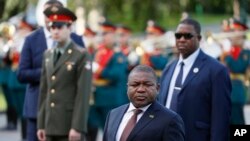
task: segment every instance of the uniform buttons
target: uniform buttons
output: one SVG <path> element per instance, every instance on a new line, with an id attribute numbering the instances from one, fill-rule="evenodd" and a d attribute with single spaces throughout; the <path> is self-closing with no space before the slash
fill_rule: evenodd
<path id="1" fill-rule="evenodd" d="M 51 89 L 51 93 L 54 94 L 55 93 L 55 89 Z"/>
<path id="2" fill-rule="evenodd" d="M 54 105 L 56 104 L 52 102 L 50 105 L 52 107 L 56 106 Z"/>
<path id="3" fill-rule="evenodd" d="M 50 78 L 53 80 L 57 79 L 56 78 L 54 75 Z"/>

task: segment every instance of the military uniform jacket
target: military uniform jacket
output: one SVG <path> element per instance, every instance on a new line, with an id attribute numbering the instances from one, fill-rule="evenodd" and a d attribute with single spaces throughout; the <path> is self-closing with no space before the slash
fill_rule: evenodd
<path id="1" fill-rule="evenodd" d="M 53 64 L 54 56 L 54 49 L 48 50 L 45 52 L 43 60 L 42 73 L 40 85 L 39 105 L 38 118 L 38 129 L 45 129 L 47 135 L 68 135 L 70 129 L 72 128 L 78 131 L 82 132 L 86 132 L 87 128 L 87 121 L 89 105 L 89 98 L 91 86 L 91 65 L 90 58 L 87 52 L 82 49 L 77 48 L 73 43 L 70 43 L 55 65 Z"/>

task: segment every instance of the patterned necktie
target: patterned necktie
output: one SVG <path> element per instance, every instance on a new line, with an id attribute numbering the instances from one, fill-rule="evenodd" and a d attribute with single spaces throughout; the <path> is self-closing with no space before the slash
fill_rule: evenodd
<path id="1" fill-rule="evenodd" d="M 183 72 L 183 70 L 184 62 L 182 62 L 180 63 L 181 67 L 180 65 L 180 70 L 175 82 L 174 90 L 173 91 L 172 98 L 170 106 L 170 110 L 171 109 L 174 111 L 178 110 L 177 109 L 178 99 L 178 95 L 181 90 L 182 86 Z"/>
<path id="2" fill-rule="evenodd" d="M 140 109 L 136 109 L 133 111 L 134 113 L 130 119 L 129 120 L 123 131 L 121 135 L 120 141 L 126 141 L 128 137 L 135 125 L 137 120 L 137 116 L 143 111 Z"/>

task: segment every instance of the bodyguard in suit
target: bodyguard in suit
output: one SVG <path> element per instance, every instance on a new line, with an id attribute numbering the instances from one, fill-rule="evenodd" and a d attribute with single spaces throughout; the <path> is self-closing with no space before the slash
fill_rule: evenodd
<path id="1" fill-rule="evenodd" d="M 179 23 L 175 33 L 176 41 L 176 46 L 180 54 L 178 59 L 174 61 L 165 68 L 163 74 L 161 81 L 161 86 L 159 98 L 160 103 L 178 113 L 183 119 L 185 126 L 186 136 L 185 141 L 229 141 L 229 128 L 231 108 L 230 94 L 231 92 L 231 85 L 228 70 L 216 60 L 203 53 L 203 51 L 199 49 L 199 43 L 201 39 L 201 34 L 200 36 L 201 29 L 200 24 L 196 21 L 192 19 L 185 19 Z"/>
<path id="2" fill-rule="evenodd" d="M 127 89 L 128 90 L 127 94 L 129 98 L 130 103 L 121 106 L 111 111 L 108 116 L 105 124 L 103 141 L 184 141 L 184 125 L 182 120 L 179 115 L 172 111 L 159 104 L 156 100 L 157 92 L 158 94 L 159 85 L 157 82 L 157 77 L 154 71 L 151 67 L 144 65 L 139 65 L 134 68 L 130 73 L 128 80 Z"/>
<path id="3" fill-rule="evenodd" d="M 91 86 L 91 67 L 90 56 L 85 49 L 79 47 L 74 44 L 70 38 L 71 28 L 72 23 L 76 20 L 75 14 L 66 8 L 57 6 L 53 6 L 46 9 L 44 13 L 50 20 L 50 31 L 54 40 L 58 42 L 56 48 L 50 49 L 44 53 L 42 70 L 40 87 L 40 91 L 38 109 L 38 129 L 37 134 L 39 140 L 44 140 L 51 141 L 80 140 L 83 138 L 82 134 L 87 132 L 87 121 L 89 105 L 89 98 Z"/>
<path id="4" fill-rule="evenodd" d="M 48 25 L 49 21 L 48 17 L 45 17 L 45 23 L 46 27 L 42 27 L 36 30 L 28 36 L 26 37 L 23 48 L 21 54 L 17 76 L 19 81 L 27 84 L 25 97 L 23 113 L 25 118 L 27 118 L 27 140 L 30 141 L 36 141 L 37 139 L 36 133 L 37 115 L 37 109 L 39 90 L 39 86 L 41 73 L 42 61 L 42 56 L 45 50 L 52 47 L 53 41 L 50 33 L 48 30 L 49 26 Z M 44 8 L 45 9 L 51 6 L 55 5 L 60 6 L 64 6 L 59 1 L 55 0 L 50 0 L 45 3 Z M 71 37 L 75 42 L 81 46 L 83 45 L 83 42 L 81 37 L 73 33 L 72 32 Z"/>

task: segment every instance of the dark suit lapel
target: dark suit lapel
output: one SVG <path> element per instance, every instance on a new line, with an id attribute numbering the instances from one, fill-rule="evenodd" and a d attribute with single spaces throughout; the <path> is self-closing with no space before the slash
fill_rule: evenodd
<path id="1" fill-rule="evenodd" d="M 110 130 L 111 131 L 113 132 L 111 133 L 114 133 L 111 138 L 112 140 L 116 140 L 116 135 L 120 124 L 123 117 L 129 106 L 129 104 L 126 104 L 128 105 L 122 107 L 122 109 L 119 109 L 117 113 L 113 116 L 112 121 L 113 124 L 111 125 Z"/>
<path id="2" fill-rule="evenodd" d="M 154 121 L 155 116 L 157 116 L 156 113 L 157 109 L 156 104 L 158 103 L 154 102 L 145 112 L 141 118 L 135 126 L 133 130 L 132 130 L 130 135 L 129 136 L 127 140 L 132 140 L 137 134 L 143 130 L 143 128 L 147 128 L 146 127 L 153 119 Z"/>
<path id="3" fill-rule="evenodd" d="M 164 76 L 163 84 L 162 82 L 160 87 L 162 88 L 162 91 L 160 91 L 161 96 L 160 101 L 161 99 L 160 103 L 165 104 L 166 100 L 167 100 L 168 92 L 171 80 L 172 77 L 175 69 L 176 63 L 177 65 L 178 60 L 175 61 L 169 66 L 164 73 L 166 76 L 165 78 Z"/>
<path id="4" fill-rule="evenodd" d="M 44 48 L 45 51 L 48 47 L 47 48 L 47 44 L 44 31 L 43 28 L 40 28 L 39 32 L 40 34 L 40 38 L 38 39 L 41 39 L 39 45 L 43 48 Z"/>
<path id="5" fill-rule="evenodd" d="M 61 56 L 54 67 L 54 72 L 58 70 L 60 67 L 60 66 L 64 65 L 64 64 L 71 56 L 73 52 L 73 43 L 68 44 L 70 45 L 65 49 L 65 51 Z"/>
<path id="6" fill-rule="evenodd" d="M 180 93 L 184 90 L 187 85 L 192 79 L 196 77 L 199 72 L 200 71 L 201 71 L 203 66 L 205 65 L 204 61 L 206 58 L 205 59 L 205 54 L 200 50 L 199 54 L 196 59 L 187 76 L 184 82 L 183 87 Z"/>

